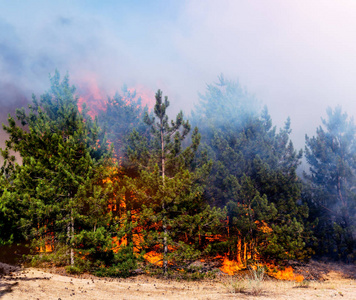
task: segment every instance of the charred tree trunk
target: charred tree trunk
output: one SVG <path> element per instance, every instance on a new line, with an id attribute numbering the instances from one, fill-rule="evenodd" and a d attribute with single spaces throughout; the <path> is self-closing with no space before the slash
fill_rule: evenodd
<path id="1" fill-rule="evenodd" d="M 72 241 L 74 237 L 74 224 L 73 211 L 71 208 L 71 238 L 70 253 L 70 257 L 71 265 L 74 266 L 74 256 L 73 241 Z"/>

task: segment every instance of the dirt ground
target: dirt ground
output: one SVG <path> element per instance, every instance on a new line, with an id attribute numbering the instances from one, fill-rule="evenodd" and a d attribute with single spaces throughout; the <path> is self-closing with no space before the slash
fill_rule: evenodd
<path id="1" fill-rule="evenodd" d="M 33 268 L 20 268 L 0 263 L 0 300 L 15 299 L 56 299 L 84 299 L 88 300 L 93 299 L 222 299 L 337 299 L 356 299 L 356 270 L 355 265 L 342 266 L 335 264 L 326 264 L 314 262 L 306 272 L 316 272 L 320 275 L 318 280 L 311 280 L 304 284 L 287 281 L 279 281 L 267 279 L 262 282 L 256 282 L 246 279 L 239 279 L 228 276 L 220 275 L 213 280 L 197 281 L 182 281 L 164 280 L 142 275 L 125 279 L 99 278 L 87 275 L 76 277 L 63 276 L 55 273 L 50 269 L 45 270 Z"/>

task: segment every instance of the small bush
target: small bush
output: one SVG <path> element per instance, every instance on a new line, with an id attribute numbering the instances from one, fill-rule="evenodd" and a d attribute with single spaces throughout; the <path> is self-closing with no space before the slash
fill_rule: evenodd
<path id="1" fill-rule="evenodd" d="M 231 277 L 231 281 L 227 284 L 225 284 L 226 287 L 229 293 L 235 294 L 238 293 L 245 293 L 247 290 L 246 281 L 240 278 L 235 278 Z"/>
<path id="2" fill-rule="evenodd" d="M 137 268 L 137 262 L 138 258 L 136 256 L 132 251 L 132 246 L 122 247 L 122 248 L 119 252 L 114 254 L 111 265 L 107 266 L 103 264 L 95 268 L 94 273 L 96 276 L 103 277 L 128 277 L 133 273 L 131 272 Z"/>
<path id="3" fill-rule="evenodd" d="M 121 277 L 125 278 L 130 276 L 131 275 L 132 267 L 133 265 L 129 262 L 130 263 L 125 263 L 119 264 L 114 266 L 106 267 L 105 266 L 97 268 L 94 274 L 99 277 Z"/>
<path id="4" fill-rule="evenodd" d="M 79 267 L 73 266 L 66 266 L 65 269 L 68 274 L 76 275 L 84 273 L 83 272 Z"/>
<path id="5" fill-rule="evenodd" d="M 35 253 L 26 255 L 23 256 L 23 260 L 26 265 L 28 264 L 32 267 L 39 267 L 58 266 L 56 267 L 64 266 L 68 265 L 69 261 L 68 251 L 68 247 L 66 245 L 56 244 L 53 252 L 38 253 L 37 251 L 32 251 Z"/>

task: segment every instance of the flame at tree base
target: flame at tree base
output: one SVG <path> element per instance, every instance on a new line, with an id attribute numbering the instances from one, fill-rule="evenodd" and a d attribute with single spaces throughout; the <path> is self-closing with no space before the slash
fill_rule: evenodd
<path id="1" fill-rule="evenodd" d="M 234 260 L 230 260 L 225 256 L 223 260 L 223 264 L 222 267 L 218 268 L 224 273 L 230 275 L 234 275 L 238 273 L 238 271 L 239 271 L 245 268 L 245 266 L 241 264 Z"/>
<path id="2" fill-rule="evenodd" d="M 304 280 L 304 276 L 296 274 L 294 274 L 294 271 L 292 267 L 290 266 L 284 268 L 276 267 L 272 265 L 267 265 L 268 270 L 267 274 L 270 276 L 280 280 L 287 280 L 292 281 L 301 282 Z"/>
<path id="3" fill-rule="evenodd" d="M 269 276 L 279 280 L 285 280 L 292 281 L 301 282 L 304 280 L 304 276 L 297 274 L 295 274 L 293 268 L 290 266 L 284 268 L 282 267 L 278 267 L 271 264 L 263 264 L 259 266 L 264 266 L 267 270 L 266 272 Z M 228 275 L 234 275 L 238 274 L 239 271 L 246 269 L 246 266 L 234 260 L 230 260 L 225 256 L 223 259 L 222 265 L 219 269 L 224 273 Z"/>

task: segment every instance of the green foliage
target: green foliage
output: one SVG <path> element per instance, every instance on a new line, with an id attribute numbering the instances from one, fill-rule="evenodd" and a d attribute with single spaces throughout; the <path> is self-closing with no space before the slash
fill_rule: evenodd
<path id="1" fill-rule="evenodd" d="M 69 85 L 68 75 L 61 81 L 58 71 L 51 79 L 51 89 L 38 100 L 34 95 L 32 103 L 27 110 L 23 108 L 16 111 L 17 124 L 14 118 L 10 116 L 8 120 L 9 126 L 2 126 L 9 135 L 5 149 L 1 151 L 4 159 L 2 170 L 2 191 L 0 200 L 1 226 L 9 225 L 10 234 L 1 230 L 2 239 L 11 239 L 10 233 L 18 239 L 34 240 L 43 243 L 47 240 L 54 245 L 67 245 L 72 263 L 74 258 L 74 247 L 76 235 L 82 231 L 89 231 L 112 224 L 112 216 L 107 211 L 108 198 L 112 195 L 112 184 L 104 182 L 110 172 L 112 165 L 110 158 L 111 154 L 106 142 L 105 135 L 98 126 L 96 121 L 87 116 L 85 112 L 80 113 L 77 106 L 77 99 L 74 95 L 75 88 Z M 10 155 L 11 151 L 19 154 L 22 160 L 21 164 L 16 163 L 14 157 Z"/>
<path id="2" fill-rule="evenodd" d="M 115 253 L 114 258 L 109 265 L 106 266 L 102 265 L 97 268 L 94 273 L 96 276 L 103 277 L 128 277 L 134 273 L 132 273 L 137 267 L 137 263 L 138 259 L 136 254 L 132 250 L 132 245 L 128 247 L 122 247 L 118 253 Z"/>
<path id="3" fill-rule="evenodd" d="M 202 141 L 205 146 L 205 152 L 213 161 L 212 169 L 204 196 L 214 205 L 220 207 L 227 207 L 229 219 L 229 251 L 232 257 L 239 255 L 238 242 L 242 240 L 252 255 L 257 252 L 266 258 L 283 259 L 305 258 L 308 254 L 305 250 L 305 242 L 308 238 L 308 234 L 304 227 L 304 221 L 308 214 L 308 208 L 299 202 L 301 195 L 301 183 L 296 174 L 296 170 L 300 162 L 302 151 L 296 152 L 289 138 L 291 132 L 289 119 L 278 133 L 272 126 L 272 122 L 266 108 L 260 112 L 257 100 L 240 87 L 238 83 L 226 80 L 221 76 L 217 84 L 208 85 L 206 94 L 201 96 L 201 101 L 193 114 L 193 123 L 198 124 L 202 135 Z M 204 152 L 200 152 L 200 156 L 204 157 Z"/>
<path id="4" fill-rule="evenodd" d="M 112 249 L 113 245 L 111 236 L 104 227 L 98 227 L 95 231 L 91 230 L 81 230 L 75 237 L 76 248 L 79 253 L 88 264 L 89 268 L 87 271 L 97 268 L 99 266 L 103 265 L 107 266 L 111 265 L 114 260 L 114 253 Z"/>
<path id="5" fill-rule="evenodd" d="M 201 252 L 199 241 L 199 234 L 209 234 L 220 224 L 223 214 L 219 209 L 213 209 L 204 203 L 202 180 L 209 170 L 209 163 L 193 168 L 194 157 L 200 142 L 200 136 L 197 129 L 194 129 L 192 136 L 192 144 L 185 148 L 182 147 L 182 143 L 190 131 L 190 125 L 188 121 L 184 121 L 182 111 L 178 114 L 175 121 L 169 121 L 166 113 L 169 103 L 167 96 L 163 101 L 161 90 L 156 93 L 156 104 L 154 108 L 155 118 L 145 114 L 145 123 L 151 127 L 151 135 L 148 140 L 143 138 L 135 131 L 131 136 L 131 148 L 129 152 L 131 161 L 137 165 L 140 170 L 137 177 L 126 177 L 128 188 L 142 204 L 140 211 L 140 226 L 144 239 L 143 248 L 147 250 L 154 249 L 163 254 L 163 265 L 164 273 L 167 274 L 168 268 L 168 261 L 175 266 L 183 265 L 198 258 Z"/>
<path id="6" fill-rule="evenodd" d="M 356 167 L 356 141 L 355 137 L 356 133 L 356 127 L 353 122 L 353 119 L 349 119 L 346 113 L 342 112 L 341 107 L 337 107 L 333 110 L 329 108 L 327 111 L 327 119 L 322 120 L 323 127 L 317 127 L 316 136 L 311 138 L 306 135 L 306 158 L 310 166 L 310 171 L 304 175 L 309 184 L 304 194 L 305 199 L 307 200 L 311 210 L 311 220 L 316 226 L 314 230 L 318 240 L 316 250 L 321 254 L 352 261 L 356 259 L 356 241 L 354 235 L 356 228 L 355 220 L 356 210 L 356 194 L 354 189 L 356 184 L 356 179 L 355 175 Z"/>
<path id="7" fill-rule="evenodd" d="M 49 253 L 40 253 L 35 249 L 38 249 L 39 243 L 35 241 L 32 244 L 32 253 L 24 256 L 24 260 L 26 265 L 33 267 L 44 267 L 51 266 L 62 267 L 68 265 L 68 254 L 69 246 L 61 244 L 56 244 L 53 251 Z"/>
<path id="8" fill-rule="evenodd" d="M 66 266 L 65 269 L 68 274 L 77 275 L 81 274 L 82 273 L 84 272 L 79 268 L 78 267 L 69 265 L 70 266 Z"/>
<path id="9" fill-rule="evenodd" d="M 163 256 L 163 273 L 168 274 L 169 269 L 184 269 L 201 256 L 230 253 L 231 258 L 245 261 L 259 257 L 272 260 L 306 259 L 311 255 L 310 244 L 319 253 L 351 261 L 355 260 L 356 166 L 355 124 L 339 107 L 327 110 L 327 118 L 317 130 L 315 138 L 306 137 L 306 157 L 311 170 L 305 175 L 306 185 L 297 177 L 296 170 L 301 161 L 302 151 L 296 151 L 290 139 L 291 125 L 289 118 L 279 131 L 275 128 L 266 108 L 261 110 L 259 102 L 236 82 L 230 81 L 220 76 L 218 84 L 210 84 L 192 116 L 193 124 L 198 125 L 193 130 L 181 111 L 173 121 L 167 116 L 168 99 L 158 90 L 153 113 L 149 114 L 147 107 L 143 108 L 139 99 L 125 88 L 108 101 L 105 112 L 99 113 L 99 121 L 88 116 L 86 108 L 79 110 L 74 86 L 70 86 L 68 75 L 61 79 L 57 71 L 51 79 L 51 89 L 38 99 L 34 95 L 31 106 L 16 110 L 16 118 L 9 115 L 8 124 L 2 126 L 9 136 L 5 149 L 0 149 L 3 161 L 0 171 L 0 246 L 22 241 L 31 242 L 36 253 L 32 256 L 32 264 L 72 265 L 66 268 L 68 273 L 92 272 L 100 276 L 126 277 L 132 274 L 140 259 L 133 251 L 156 251 Z M 117 241 L 125 237 L 129 245 L 114 249 L 113 238 Z M 200 279 L 201 272 L 189 270 L 188 279 Z M 55 250 L 49 254 L 38 254 L 49 243 Z M 108 146 L 105 132 L 100 126 L 107 128 L 112 148 Z M 120 167 L 113 163 L 113 149 Z M 213 236 L 219 234 L 220 242 L 213 242 Z M 135 235 L 142 237 L 142 241 L 135 241 Z M 20 162 L 16 161 L 14 153 L 21 157 Z"/>

